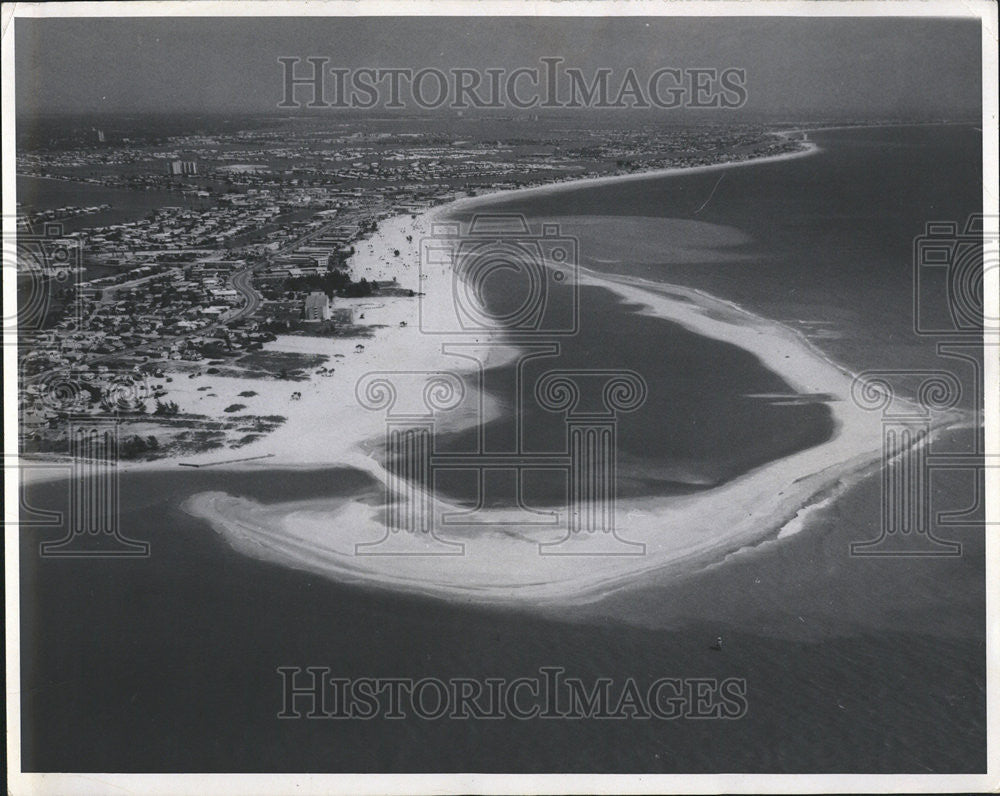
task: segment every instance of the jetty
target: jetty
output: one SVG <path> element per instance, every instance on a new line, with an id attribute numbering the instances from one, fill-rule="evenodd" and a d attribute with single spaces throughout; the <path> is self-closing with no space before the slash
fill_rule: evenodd
<path id="1" fill-rule="evenodd" d="M 229 464 L 269 458 L 274 457 L 273 453 L 268 454 L 211 462 L 200 463 L 178 462 L 178 465 L 184 467 L 198 468 Z"/>

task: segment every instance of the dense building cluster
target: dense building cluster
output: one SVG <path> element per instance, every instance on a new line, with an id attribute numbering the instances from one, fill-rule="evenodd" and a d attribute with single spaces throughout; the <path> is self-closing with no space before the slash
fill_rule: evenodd
<path id="1" fill-rule="evenodd" d="M 741 160 L 797 148 L 797 142 L 756 127 L 702 128 L 644 128 L 628 131 L 514 125 L 500 141 L 481 132 L 360 132 L 257 127 L 239 131 L 174 136 L 153 145 L 108 131 L 88 145 L 19 152 L 18 174 L 92 185 L 97 189 L 141 189 L 143 198 L 162 190 L 163 201 L 144 213 L 108 204 L 41 209 L 28 205 L 20 209 L 29 221 L 73 220 L 58 239 L 81 253 L 70 278 L 41 264 L 37 281 L 49 298 L 42 321 L 25 336 L 20 351 L 22 374 L 35 381 L 66 370 L 86 374 L 98 395 L 121 371 L 135 372 L 168 361 L 202 362 L 258 349 L 277 333 L 330 334 L 354 327 L 357 319 L 337 297 L 362 297 L 381 292 L 414 295 L 396 283 L 382 283 L 351 274 L 348 262 L 356 244 L 389 215 L 420 212 L 464 194 L 657 168 Z M 33 424 L 58 425 L 61 408 L 44 405 L 42 391 L 23 390 L 22 408 Z M 120 218 L 87 226 L 87 215 L 103 220 L 119 212 Z M 87 402 L 87 411 L 102 412 L 102 402 Z"/>

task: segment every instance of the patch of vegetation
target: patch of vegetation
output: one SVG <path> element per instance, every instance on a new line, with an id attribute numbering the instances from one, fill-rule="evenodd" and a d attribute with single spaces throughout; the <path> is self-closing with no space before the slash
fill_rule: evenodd
<path id="1" fill-rule="evenodd" d="M 366 297 L 377 293 L 379 289 L 375 281 L 370 282 L 363 278 L 357 282 L 352 282 L 347 272 L 336 269 L 330 269 L 324 274 L 292 278 L 285 281 L 283 288 L 287 291 L 307 292 L 320 291 L 329 296 L 337 295 L 345 297 Z M 395 256 L 399 256 L 398 249 Z"/>
<path id="2" fill-rule="evenodd" d="M 264 436 L 263 434 L 255 433 L 251 433 L 243 436 L 229 445 L 230 448 L 239 448 L 249 444 Z"/>
<path id="3" fill-rule="evenodd" d="M 153 435 L 142 437 L 138 435 L 134 435 L 125 439 L 119 446 L 119 457 L 127 460 L 139 458 L 151 453 L 159 451 L 160 447 L 159 440 Z"/>
<path id="4" fill-rule="evenodd" d="M 285 422 L 286 418 L 282 416 L 257 417 L 253 416 L 241 416 L 235 419 L 241 421 L 236 431 L 269 432 L 279 427 Z"/>
<path id="5" fill-rule="evenodd" d="M 224 409 L 225 413 L 230 413 L 234 412 L 239 411 L 246 408 L 245 404 L 241 404 L 235 403 L 237 404 L 232 404 Z"/>
<path id="6" fill-rule="evenodd" d="M 246 370 L 227 370 L 224 375 L 248 378 L 274 378 L 292 381 L 303 381 L 309 379 L 306 370 L 317 368 L 327 362 L 328 357 L 324 355 L 290 352 L 254 351 L 244 355 L 235 361 L 236 365 Z"/>
<path id="7" fill-rule="evenodd" d="M 156 416 L 168 417 L 172 417 L 177 415 L 179 411 L 178 403 L 172 401 L 162 402 L 157 398 L 153 414 Z"/>

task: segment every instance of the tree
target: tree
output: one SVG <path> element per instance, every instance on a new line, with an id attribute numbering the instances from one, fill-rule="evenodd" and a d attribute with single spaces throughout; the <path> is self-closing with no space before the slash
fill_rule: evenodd
<path id="1" fill-rule="evenodd" d="M 179 411 L 179 407 L 177 403 L 172 401 L 164 402 L 157 400 L 153 414 L 159 416 L 173 416 L 177 415 Z"/>
<path id="2" fill-rule="evenodd" d="M 133 435 L 125 440 L 120 447 L 120 454 L 123 459 L 131 459 L 136 458 L 148 450 L 148 441 L 137 435 Z"/>

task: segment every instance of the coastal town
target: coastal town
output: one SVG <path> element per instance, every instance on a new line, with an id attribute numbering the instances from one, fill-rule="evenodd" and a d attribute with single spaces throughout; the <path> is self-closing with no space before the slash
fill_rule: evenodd
<path id="1" fill-rule="evenodd" d="M 122 426 L 124 458 L 150 458 L 245 445 L 281 425 L 284 415 L 254 412 L 237 393 L 221 412 L 206 410 L 213 386 L 199 383 L 198 402 L 180 400 L 184 382 L 218 374 L 288 383 L 288 400 L 295 400 L 295 382 L 335 373 L 331 355 L 274 350 L 277 338 L 302 337 L 347 341 L 360 351 L 380 326 L 371 302 L 412 302 L 424 287 L 397 247 L 362 266 L 354 255 L 387 218 L 418 215 L 456 199 L 497 191 L 580 179 L 734 162 L 794 152 L 803 146 L 796 136 L 755 126 L 603 130 L 538 126 L 531 137 L 517 124 L 499 141 L 492 124 L 489 140 L 476 126 L 458 133 L 444 129 L 413 133 L 392 129 L 364 132 L 259 124 L 241 130 L 191 132 L 144 141 L 141 134 L 95 128 L 66 132 L 18 155 L 18 177 L 51 193 L 64 185 L 94 193 L 93 204 L 45 205 L 19 192 L 18 275 L 22 304 L 19 315 L 20 404 L 23 452 L 46 454 L 64 452 L 69 419 L 111 417 Z M 127 204 L 131 195 L 146 200 L 140 212 Z"/>
<path id="2" fill-rule="evenodd" d="M 329 794 L 496 794 L 875 792 L 1000 793 L 1000 672 L 997 533 L 1000 517 L 1000 193 L 996 3 L 915 2 L 719 3 L 660 0 L 505 2 L 28 2 L 2 2 L 4 352 L 5 638 L 7 792 L 19 796 L 325 796 Z"/>

